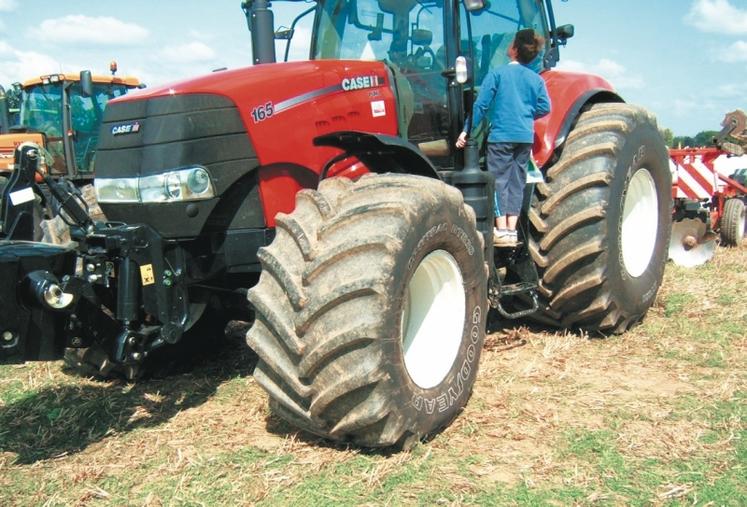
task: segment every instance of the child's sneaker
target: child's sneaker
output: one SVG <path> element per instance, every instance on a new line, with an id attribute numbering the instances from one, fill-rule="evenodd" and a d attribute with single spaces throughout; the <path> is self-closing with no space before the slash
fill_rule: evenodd
<path id="1" fill-rule="evenodd" d="M 518 243 L 518 239 L 517 232 L 504 229 L 500 229 L 494 228 L 493 244 L 497 247 L 516 247 Z"/>

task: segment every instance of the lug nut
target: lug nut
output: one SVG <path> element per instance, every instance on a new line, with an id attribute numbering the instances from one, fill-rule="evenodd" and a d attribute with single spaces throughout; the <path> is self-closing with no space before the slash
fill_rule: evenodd
<path id="1" fill-rule="evenodd" d="M 14 340 L 14 336 L 13 332 L 5 330 L 2 334 L 2 338 L 4 342 L 9 343 L 13 341 Z"/>
<path id="2" fill-rule="evenodd" d="M 142 358 L 142 354 L 138 352 L 134 352 L 131 354 L 131 358 L 135 361 L 140 361 Z"/>

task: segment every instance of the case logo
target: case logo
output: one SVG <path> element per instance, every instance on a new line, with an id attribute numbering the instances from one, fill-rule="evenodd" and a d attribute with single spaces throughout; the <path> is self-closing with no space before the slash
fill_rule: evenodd
<path id="1" fill-rule="evenodd" d="M 122 124 L 113 126 L 111 130 L 111 134 L 115 136 L 118 135 L 131 134 L 139 132 L 140 128 L 139 122 L 134 122 L 132 123 Z"/>
<path id="2" fill-rule="evenodd" d="M 370 88 L 378 86 L 381 84 L 379 76 L 373 75 L 367 76 L 357 76 L 348 78 L 344 78 L 341 82 L 341 86 L 343 90 L 347 91 Z"/>

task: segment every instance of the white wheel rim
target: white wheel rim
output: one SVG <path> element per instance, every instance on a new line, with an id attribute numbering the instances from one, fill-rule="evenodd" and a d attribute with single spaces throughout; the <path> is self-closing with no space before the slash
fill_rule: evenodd
<path id="1" fill-rule="evenodd" d="M 653 255 L 657 240 L 658 226 L 658 200 L 655 183 L 649 171 L 642 167 L 633 176 L 630 181 L 625 198 L 623 210 L 621 238 L 621 248 L 624 267 L 631 277 L 639 277 L 645 272 L 649 265 Z"/>
<path id="2" fill-rule="evenodd" d="M 466 313 L 466 301 L 461 272 L 457 263 L 453 256 L 444 250 L 436 250 L 425 257 L 419 264 L 405 290 L 401 323 L 401 333 L 405 367 L 412 381 L 423 389 L 429 389 L 441 383 L 452 367 L 460 350 Z"/>

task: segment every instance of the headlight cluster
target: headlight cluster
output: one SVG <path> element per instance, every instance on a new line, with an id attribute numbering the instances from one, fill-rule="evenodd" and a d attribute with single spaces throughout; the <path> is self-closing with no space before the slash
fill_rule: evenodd
<path id="1" fill-rule="evenodd" d="M 215 190 L 208 171 L 202 167 L 191 167 L 155 175 L 136 178 L 95 178 L 94 183 L 98 202 L 105 203 L 153 203 L 203 200 L 215 197 Z"/>

